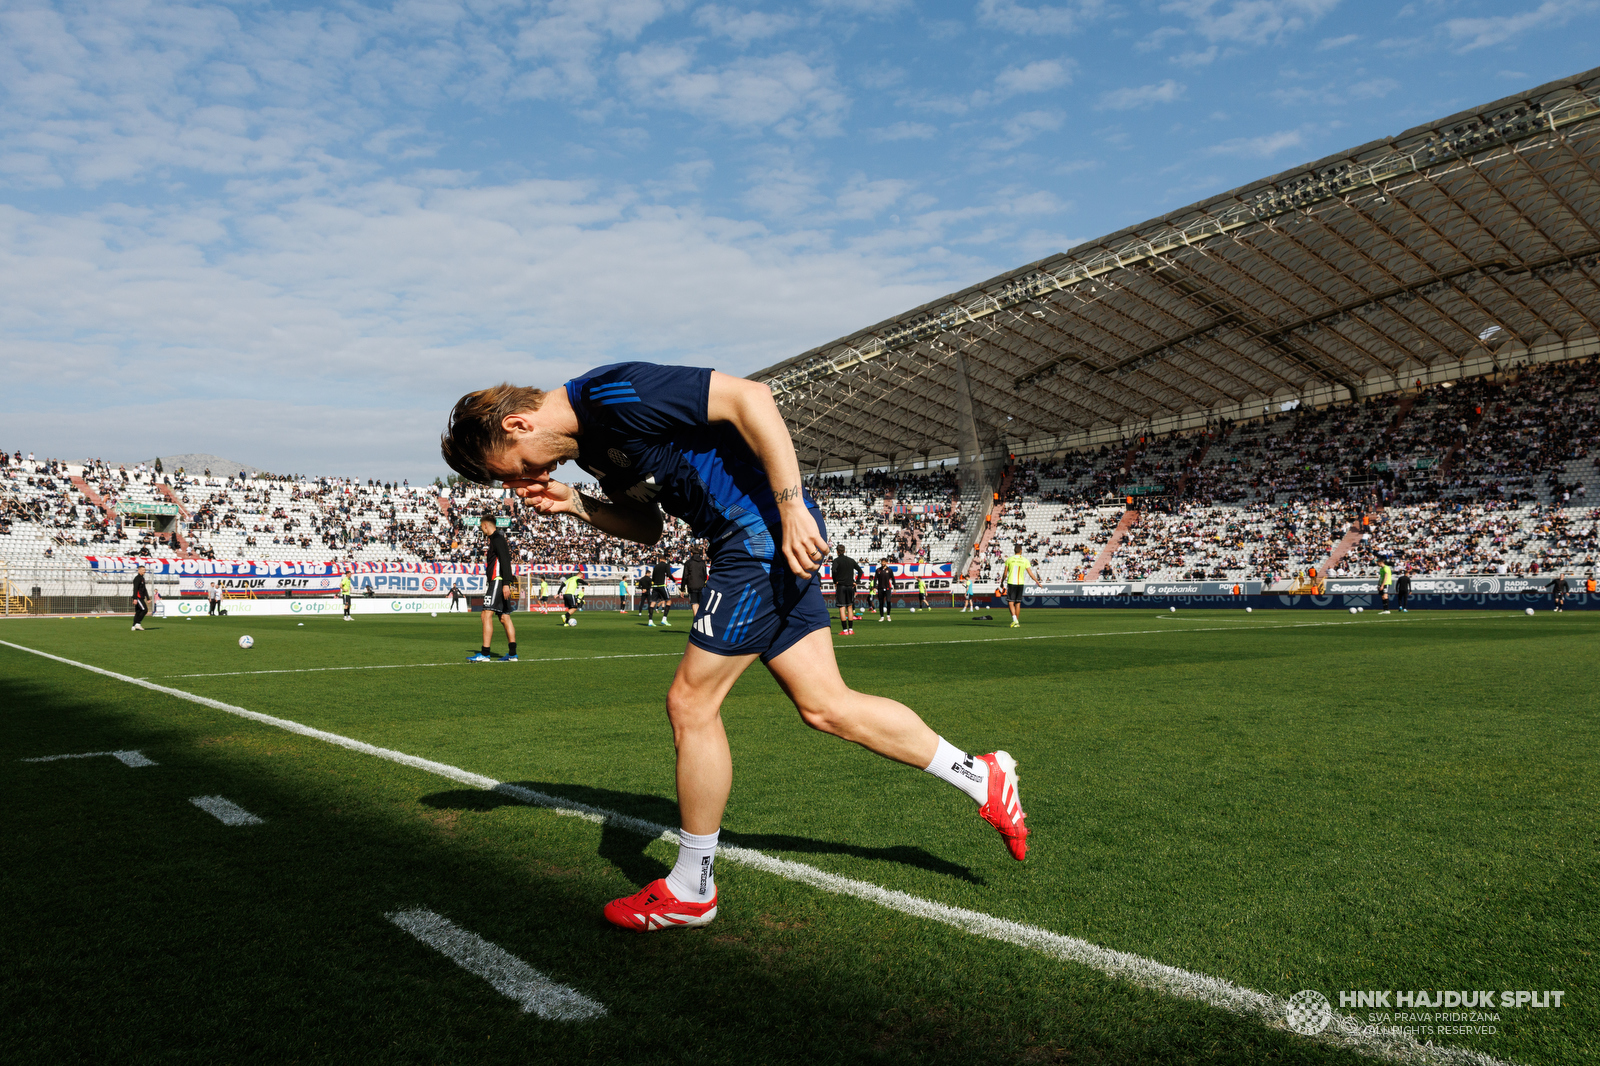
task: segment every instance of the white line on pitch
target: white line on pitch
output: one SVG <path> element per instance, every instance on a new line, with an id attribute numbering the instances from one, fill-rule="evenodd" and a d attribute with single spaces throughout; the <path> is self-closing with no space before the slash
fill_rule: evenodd
<path id="1" fill-rule="evenodd" d="M 1086 966 L 1111 977 L 1186 1000 L 1200 1002 L 1254 1020 L 1272 1029 L 1287 1030 L 1286 998 L 1240 987 L 1226 980 L 1181 969 L 1133 954 L 1105 948 L 1087 941 L 975 911 L 952 907 L 745 848 L 723 847 L 718 851 L 730 860 L 833 893 L 852 896 L 901 912 Z M 646 820 L 534 791 L 449 765 L 374 745 L 5 641 L 1 645 L 241 717 L 497 793 L 565 815 L 675 842 L 676 831 Z M 1506 1066 L 1502 1061 L 1471 1049 L 1426 1045 L 1401 1032 L 1363 1031 L 1357 1018 L 1335 1012 L 1332 1024 L 1312 1040 L 1403 1063 L 1443 1063 L 1464 1066 Z"/>
<path id="2" fill-rule="evenodd" d="M 1165 634 L 1169 630 L 1122 630 L 1084 633 L 1065 633 L 904 641 L 896 642 L 834 643 L 835 650 L 960 644 L 981 644 L 1007 642 L 1072 639 L 1129 635 Z M 139 680 L 201 678 L 326 672 L 467 666 L 482 665 L 462 662 L 365 665 L 180 674 L 176 675 L 154 675 Z M 1184 632 L 1235 631 L 1249 627 L 1251 631 L 1368 624 L 1376 624 L 1376 620 L 1262 624 L 1246 623 L 1188 628 Z M 681 651 L 668 652 L 529 658 L 520 661 L 533 664 L 683 656 Z"/>
<path id="3" fill-rule="evenodd" d="M 213 796 L 192 797 L 189 801 L 197 807 L 211 814 L 225 825 L 232 826 L 243 826 L 264 824 L 264 820 L 223 797 L 219 795 Z"/>
<path id="4" fill-rule="evenodd" d="M 468 661 L 454 661 L 446 663 L 428 663 L 363 665 L 309 668 L 301 668 L 170 675 L 151 675 L 167 679 L 265 675 L 272 674 L 293 674 L 309 672 L 325 672 L 444 667 L 469 667 L 481 668 L 481 664 L 475 664 Z M 682 657 L 682 651 L 659 653 L 641 653 L 556 657 L 524 660 L 536 663 L 657 657 Z"/>
<path id="5" fill-rule="evenodd" d="M 516 956 L 428 910 L 414 909 L 387 914 L 388 920 L 470 972 L 482 978 L 498 991 L 520 1004 L 523 1010 L 548 1020 L 581 1021 L 603 1016 L 608 1012 L 603 1005 L 572 988 L 557 983 Z"/>
<path id="6" fill-rule="evenodd" d="M 130 767 L 154 766 L 158 764 L 135 749 L 122 751 L 94 752 L 47 756 L 22 759 L 22 762 L 38 763 L 72 759 L 92 758 L 106 756 L 113 757 Z"/>

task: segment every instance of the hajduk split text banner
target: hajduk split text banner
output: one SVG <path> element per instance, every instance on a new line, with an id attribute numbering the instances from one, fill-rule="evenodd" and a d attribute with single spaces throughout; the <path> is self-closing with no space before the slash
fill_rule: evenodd
<path id="1" fill-rule="evenodd" d="M 448 596 L 453 588 L 467 595 L 482 595 L 486 590 L 485 566 L 480 563 L 218 560 L 150 558 L 134 556 L 89 557 L 87 561 L 95 573 L 130 575 L 142 565 L 151 576 L 177 577 L 180 595 L 203 596 L 213 585 L 227 592 L 249 592 L 268 595 L 336 595 L 346 574 L 357 594 L 417 596 Z M 642 568 L 594 564 L 583 565 L 515 563 L 517 576 L 555 579 L 580 571 L 590 583 L 625 581 L 635 585 L 645 572 Z"/>

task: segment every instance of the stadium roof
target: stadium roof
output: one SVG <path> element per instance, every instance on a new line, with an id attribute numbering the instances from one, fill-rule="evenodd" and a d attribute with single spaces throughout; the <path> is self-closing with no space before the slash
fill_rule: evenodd
<path id="1" fill-rule="evenodd" d="M 1433 364 L 1459 361 L 1509 340 L 1530 346 L 1596 335 L 1600 315 L 1600 67 L 1273 176 L 983 282 L 751 375 L 772 386 L 807 468 L 951 455 L 991 446 L 1002 436 L 1026 442 L 1115 426 L 1130 431 L 1168 417 L 1340 386 L 1355 396 L 1369 380 L 1394 380 Z"/>

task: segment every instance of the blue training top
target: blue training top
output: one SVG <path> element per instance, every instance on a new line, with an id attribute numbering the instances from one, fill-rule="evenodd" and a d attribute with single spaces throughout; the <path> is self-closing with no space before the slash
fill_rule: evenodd
<path id="1" fill-rule="evenodd" d="M 621 503 L 657 504 L 667 513 L 687 522 L 695 535 L 708 539 L 712 558 L 729 549 L 748 554 L 770 569 L 781 533 L 781 523 L 768 475 L 733 423 L 711 423 L 707 416 L 711 369 L 628 362 L 599 367 L 566 383 L 566 392 L 580 424 L 578 465 L 596 478 L 608 497 Z M 816 508 L 808 494 L 803 496 L 808 507 Z"/>

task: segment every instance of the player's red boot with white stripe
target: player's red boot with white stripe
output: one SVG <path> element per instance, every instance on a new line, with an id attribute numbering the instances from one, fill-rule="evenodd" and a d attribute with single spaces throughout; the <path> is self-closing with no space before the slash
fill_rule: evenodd
<path id="1" fill-rule="evenodd" d="M 715 917 L 717 910 L 717 896 L 702 905 L 678 900 L 668 887 L 665 878 L 660 878 L 652 882 L 633 895 L 611 901 L 603 908 L 606 920 L 619 927 L 635 931 L 651 931 L 661 929 L 708 925 Z"/>
<path id="2" fill-rule="evenodd" d="M 1013 858 L 1021 862 L 1026 858 L 1028 829 L 1025 824 L 1025 813 L 1020 802 L 1016 761 L 1005 750 L 979 756 L 989 765 L 988 788 L 988 799 L 979 809 L 980 816 L 1000 832 Z"/>

